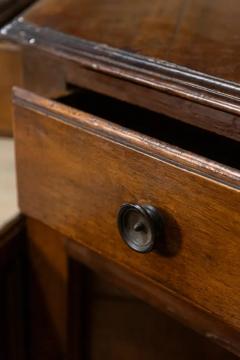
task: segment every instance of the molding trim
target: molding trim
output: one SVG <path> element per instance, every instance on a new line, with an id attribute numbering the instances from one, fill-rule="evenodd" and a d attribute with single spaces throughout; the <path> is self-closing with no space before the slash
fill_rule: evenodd
<path id="1" fill-rule="evenodd" d="M 98 117 L 81 111 L 51 100 L 47 99 L 23 89 L 14 87 L 13 94 L 13 104 L 39 114 L 65 123 L 66 124 L 103 138 L 154 158 L 191 173 L 199 175 L 240 191 L 240 173 L 238 170 L 198 155 L 192 153 L 161 141 L 117 125 Z"/>
<path id="2" fill-rule="evenodd" d="M 57 54 L 60 58 L 71 60 L 97 72 L 103 73 L 135 83 L 177 96 L 236 115 L 240 115 L 240 84 L 213 77 L 172 63 L 142 56 L 110 47 L 106 45 L 92 42 L 56 31 L 49 28 L 42 28 L 27 22 L 21 16 L 1 29 L 0 34 L 0 38 L 9 39 L 25 46 L 37 47 L 50 53 Z"/>

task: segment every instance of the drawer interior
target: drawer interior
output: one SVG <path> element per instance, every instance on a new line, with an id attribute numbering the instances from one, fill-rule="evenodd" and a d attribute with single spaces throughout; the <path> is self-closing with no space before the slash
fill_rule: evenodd
<path id="1" fill-rule="evenodd" d="M 238 169 L 240 168 L 239 160 L 240 146 L 238 142 L 210 132 L 193 126 L 163 115 L 113 98 L 109 96 L 104 95 L 88 90 L 82 88 L 70 87 L 70 94 L 66 96 L 56 99 L 59 102 L 102 118 L 124 127 L 152 137 L 172 145 L 231 167 Z"/>

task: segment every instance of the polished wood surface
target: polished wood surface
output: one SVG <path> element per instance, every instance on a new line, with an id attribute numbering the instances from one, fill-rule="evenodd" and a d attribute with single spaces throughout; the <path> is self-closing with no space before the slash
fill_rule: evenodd
<path id="1" fill-rule="evenodd" d="M 148 5 L 145 1 L 115 2 L 104 1 L 100 3 L 93 0 L 78 2 L 74 0 L 64 1 L 60 5 L 54 0 L 41 0 L 22 16 L 1 30 L 1 37 L 18 43 L 27 48 L 33 48 L 40 52 L 46 52 L 55 58 L 59 71 L 59 78 L 73 85 L 89 86 L 89 82 L 80 74 L 84 69 L 96 90 L 102 92 L 111 91 L 112 96 L 149 108 L 222 135 L 238 140 L 240 136 L 240 93 L 238 64 L 236 60 L 239 52 L 238 39 L 238 11 L 237 0 L 232 0 L 226 10 L 224 1 L 173 1 L 165 2 L 157 0 Z M 98 85 L 99 75 L 104 77 L 105 87 Z M 148 96 L 144 94 L 149 90 Z"/>
<path id="2" fill-rule="evenodd" d="M 12 86 L 22 84 L 22 73 L 21 52 L 19 46 L 3 40 L 0 44 L 0 77 L 1 75 L 0 83 L 0 135 L 8 136 L 12 134 L 12 104 L 11 100 L 12 96 Z"/>
<path id="3" fill-rule="evenodd" d="M 172 137 L 170 132 L 170 143 L 167 141 L 161 141 L 161 130 L 158 134 L 159 130 L 157 126 L 151 128 L 149 133 L 145 121 L 137 122 L 136 126 L 132 128 L 131 120 L 125 112 L 125 117 L 120 122 L 112 110 L 108 115 L 108 109 L 104 109 L 102 117 L 98 116 L 98 106 L 96 106 L 97 113 L 94 112 L 95 107 L 92 108 L 92 116 L 90 111 L 82 111 L 78 109 L 75 103 L 79 102 L 84 108 L 89 100 L 84 98 L 81 102 L 81 92 L 79 93 L 80 98 L 76 97 L 73 103 L 64 97 L 69 106 L 64 105 L 61 98 L 57 101 L 52 101 L 20 88 L 15 88 L 13 96 L 13 104 L 18 104 L 24 108 L 40 110 L 40 113 L 45 114 L 50 117 L 55 115 L 61 118 L 71 119 L 81 127 L 89 129 L 95 134 L 102 132 L 108 138 L 113 140 L 116 136 L 119 141 L 119 127 L 115 123 L 121 125 L 120 128 L 127 140 L 131 144 L 134 149 L 140 149 L 148 155 L 154 155 L 158 158 L 166 158 L 171 163 L 191 172 L 197 173 L 235 188 L 239 189 L 239 184 L 240 176 L 239 176 L 237 156 L 238 143 L 234 142 L 234 147 L 230 146 L 230 153 L 227 146 L 222 153 L 216 150 L 216 154 L 219 153 L 217 162 L 206 158 L 210 156 L 212 160 L 216 159 L 214 155 L 215 144 L 205 153 L 203 144 L 200 146 L 203 156 L 199 156 L 193 152 L 198 152 L 198 146 L 194 147 L 194 143 L 190 146 L 192 139 L 188 139 L 188 134 L 179 142 L 179 136 Z M 104 121 L 104 115 L 111 118 L 112 113 L 116 119 Z M 187 149 L 191 151 L 182 151 L 184 146 L 188 143 Z M 110 107 L 114 110 L 115 102 Z M 120 111 L 121 104 L 116 108 Z M 133 117 L 139 112 L 133 112 Z M 177 140 L 179 146 L 174 146 Z M 81 120 L 83 120 L 83 126 L 81 126 Z M 127 112 L 128 108 L 123 110 Z M 192 147 L 195 150 L 191 152 Z M 185 130 L 180 133 L 184 134 Z M 181 130 L 181 126 L 177 129 Z M 150 125 L 150 118 L 148 118 L 149 122 Z M 139 131 L 137 130 L 139 124 Z M 157 120 L 160 121 L 161 117 Z"/>
<path id="4" fill-rule="evenodd" d="M 240 140 L 240 132 L 239 119 L 234 113 L 228 112 L 224 112 L 217 108 L 213 107 L 207 107 L 200 103 L 153 88 L 147 87 L 142 84 L 138 84 L 101 72 L 97 72 L 91 68 L 91 61 L 89 64 L 90 68 L 82 64 L 78 57 L 74 59 L 72 56 L 65 51 L 65 55 L 59 55 L 59 51 L 52 51 L 55 47 L 54 43 L 50 46 L 51 52 L 41 48 L 41 44 L 35 47 L 24 46 L 22 53 L 23 61 L 23 79 L 22 86 L 27 89 L 49 98 L 55 98 L 71 92 L 72 85 L 98 92 L 107 95 L 112 96 L 125 102 L 137 105 L 199 127 L 235 140 Z M 49 34 L 46 34 L 46 39 L 49 43 Z M 98 61 L 94 59 L 94 65 Z M 69 46 L 67 41 L 65 47 Z"/>
<path id="5" fill-rule="evenodd" d="M 30 90 L 35 93 L 43 95 L 48 98 L 57 98 L 69 94 L 68 84 L 67 84 L 63 69 L 63 65 L 56 56 L 38 48 L 24 48 L 22 52 L 22 78 L 23 76 L 22 87 Z"/>
<path id="6" fill-rule="evenodd" d="M 80 87 L 92 90 L 106 95 L 111 96 L 129 103 L 137 105 L 184 122 L 232 139 L 240 141 L 240 125 L 240 119 L 236 115 L 229 112 L 225 112 L 215 108 L 205 106 L 200 103 L 178 97 L 162 91 L 160 92 L 156 89 L 147 87 L 101 73 L 80 66 L 72 61 L 69 65 L 66 61 L 64 71 L 59 70 L 58 75 L 63 77 L 70 84 L 76 85 Z M 31 91 L 32 87 L 30 84 L 32 77 L 25 76 L 30 80 L 26 84 L 31 86 L 24 86 Z M 55 68 L 61 69 L 59 62 L 59 58 L 56 57 Z M 30 58 L 27 63 L 31 66 Z M 46 93 L 38 93 L 45 96 Z M 38 57 L 39 59 L 39 50 Z"/>
<path id="7" fill-rule="evenodd" d="M 131 281 L 131 276 L 118 275 L 122 272 L 115 269 L 115 265 L 98 255 L 65 238 L 59 233 L 31 218 L 27 218 L 28 238 L 28 275 L 26 301 L 29 305 L 26 310 L 27 336 L 27 349 L 29 359 L 79 359 L 84 356 L 93 360 L 108 359 L 155 359 L 161 355 L 165 360 L 179 359 L 179 351 L 186 360 L 194 358 L 199 359 L 233 360 L 237 357 L 213 343 L 207 338 L 201 336 L 162 313 L 163 309 L 156 310 L 132 295 L 133 293 L 147 302 L 146 298 L 135 289 L 139 287 L 137 279 Z M 108 264 L 108 274 L 104 268 Z M 98 266 L 95 260 L 96 256 L 98 260 Z M 126 284 L 127 277 L 130 283 Z"/>
<path id="8" fill-rule="evenodd" d="M 12 123 L 11 100 L 11 92 L 12 86 L 21 85 L 22 75 L 21 51 L 19 46 L 16 44 L 2 40 L 4 41 L 0 41 L 0 110 L 0 135 L 7 136 L 12 136 Z M 33 1 L 29 0 L 0 0 L 0 27 L 7 23 L 9 21 L 16 16 L 28 6 Z"/>
<path id="9" fill-rule="evenodd" d="M 69 334 L 71 338 L 70 359 L 89 358 L 93 360 L 100 360 L 104 359 L 115 360 L 127 359 L 154 360 L 160 358 L 167 360 L 172 360 L 181 358 L 186 360 L 199 359 L 214 359 L 218 360 L 237 359 L 234 355 L 217 346 L 208 339 L 197 334 L 166 315 L 159 308 L 159 311 L 131 295 L 133 288 L 137 286 L 137 282 L 126 287 L 125 279 L 115 275 L 120 273 L 112 264 L 108 263 L 110 271 L 107 275 L 103 270 L 107 260 L 98 256 L 100 267 L 94 266 L 94 254 L 86 249 L 81 249 L 70 241 L 68 245 L 70 259 L 69 274 L 70 280 L 73 284 L 74 292 L 71 292 L 70 314 L 72 314 L 71 323 L 71 330 Z M 80 254 L 86 252 L 83 261 Z M 88 268 L 82 264 L 87 263 Z M 83 307 L 80 311 L 80 303 Z"/>
<path id="10" fill-rule="evenodd" d="M 211 75 L 236 82 L 240 82 L 240 76 L 238 64 L 240 49 L 240 26 L 239 21 L 240 9 L 238 0 L 231 0 L 226 4 L 226 0 L 192 0 L 172 0 L 168 1 L 156 0 L 149 3 L 143 0 L 124 0 L 120 2 L 104 0 L 100 2 L 93 0 L 70 0 L 60 3 L 56 0 L 42 0 L 25 14 L 24 18 L 28 21 L 42 27 L 49 27 L 59 31 L 85 39 L 149 57 L 165 60 Z"/>
<path id="11" fill-rule="evenodd" d="M 28 328 L 28 332 L 27 345 L 29 358 L 35 360 L 49 359 L 54 360 L 66 358 L 67 317 L 67 282 L 68 278 L 67 267 L 67 256 L 65 250 L 65 240 L 63 236 L 37 221 L 30 218 L 27 221 L 27 226 L 28 240 L 27 244 L 28 260 L 27 285 L 26 300 L 28 304 L 26 315 L 26 320 Z"/>
<path id="12" fill-rule="evenodd" d="M 177 315 L 170 312 L 173 308 L 170 299 L 166 299 L 164 293 L 158 292 L 154 285 L 148 284 L 136 274 L 131 273 L 124 267 L 85 247 L 74 241 L 68 239 L 67 246 L 69 257 L 73 271 L 68 275 L 76 280 L 75 275 L 86 266 L 85 271 L 92 268 L 92 273 L 88 271 L 85 281 L 88 285 L 84 293 L 87 300 L 87 306 L 83 309 L 87 322 L 84 329 L 85 354 L 91 355 L 91 359 L 98 360 L 106 358 L 111 359 L 134 359 L 155 359 L 160 357 L 166 360 L 179 359 L 179 355 L 182 359 L 221 359 L 236 358 L 232 354 L 228 353 L 213 343 L 210 334 L 203 337 L 198 335 L 171 318 Z M 71 303 L 71 313 L 79 314 L 79 306 L 82 292 L 75 292 L 75 296 Z M 80 332 L 72 338 L 76 342 L 72 349 L 76 349 L 80 342 Z M 74 324 L 81 324 L 80 319 L 84 324 L 83 317 L 74 316 L 72 320 Z M 79 352 L 73 353 L 75 360 L 80 358 L 82 347 Z M 189 315 L 186 311 L 184 323 L 188 325 Z M 76 287 L 81 288 L 80 282 L 74 281 Z M 150 302 L 154 306 L 151 308 L 146 304 Z M 152 288 L 150 297 L 148 285 Z M 166 316 L 163 312 L 167 312 L 171 317 Z M 195 317 L 196 322 L 201 318 Z M 136 299 L 143 299 L 144 303 Z"/>
<path id="13" fill-rule="evenodd" d="M 28 356 L 33 359 L 118 358 L 155 359 L 159 353 L 166 359 L 179 358 L 179 351 L 184 358 L 231 359 L 235 357 L 209 342 L 213 340 L 240 357 L 239 216 L 240 175 L 239 168 L 240 112 L 240 80 L 238 60 L 240 52 L 240 8 L 237 0 L 185 0 L 124 1 L 68 0 L 39 0 L 29 9 L 0 30 L 1 43 L 8 48 L 0 62 L 6 70 L 10 64 L 20 72 L 5 71 L 3 93 L 16 83 L 31 91 L 16 89 L 14 93 L 15 118 L 14 127 L 16 142 L 19 200 L 21 209 L 28 217 L 28 230 L 27 322 Z M 165 238 L 158 250 L 144 255 L 133 252 L 122 241 L 117 228 L 116 220 L 119 207 L 126 202 L 154 205 L 162 211 L 165 223 Z M 137 297 L 204 335 L 199 337 L 133 297 Z M 99 283 L 89 269 L 99 275 L 107 276 L 110 283 Z M 18 55 L 12 64 L 8 49 L 15 49 Z M 111 282 L 117 286 L 125 290 L 112 289 Z M 142 341 L 142 333 L 149 341 Z"/>
<path id="14" fill-rule="evenodd" d="M 149 283 L 154 283 L 156 287 L 172 292 L 178 298 L 200 309 L 211 317 L 220 319 L 237 330 L 240 326 L 239 309 L 239 269 L 238 265 L 239 243 L 239 172 L 198 157 L 163 144 L 159 141 L 138 134 L 98 118 L 42 98 L 21 90 L 15 90 L 15 132 L 16 140 L 19 196 L 20 206 L 23 212 L 42 221 L 68 236 L 104 255 L 108 259 L 116 262 L 128 268 L 130 272 L 137 272 Z M 170 247 L 182 246 L 174 257 L 164 257 L 157 253 L 138 254 L 127 248 L 119 236 L 116 224 L 116 213 L 123 202 L 136 202 L 152 204 L 162 209 L 166 217 L 166 232 Z M 181 310 L 179 316 L 184 318 L 185 314 Z M 233 347 L 238 345 L 231 339 Z M 208 332 L 214 331 L 208 326 Z"/>

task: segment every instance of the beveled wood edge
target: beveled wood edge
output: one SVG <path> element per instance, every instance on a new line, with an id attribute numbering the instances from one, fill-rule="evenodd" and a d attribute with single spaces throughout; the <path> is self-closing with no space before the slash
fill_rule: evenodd
<path id="1" fill-rule="evenodd" d="M 115 280 L 118 285 L 127 289 L 134 295 L 140 298 L 144 301 L 173 317 L 221 346 L 239 356 L 240 356 L 240 334 L 238 330 L 223 322 L 212 313 L 178 294 L 155 281 L 134 270 L 129 268 L 125 265 L 116 263 L 111 259 L 91 248 L 78 243 L 72 239 L 66 238 L 65 245 L 69 256 L 102 275 L 111 275 Z"/>
<path id="2" fill-rule="evenodd" d="M 18 87 L 14 87 L 13 92 L 13 103 L 21 107 L 32 110 L 40 114 L 80 129 L 84 131 L 109 140 L 116 143 L 162 161 L 188 172 L 194 173 L 235 189 L 240 190 L 240 171 L 192 153 L 173 146 L 161 141 L 139 133 L 95 116 L 45 98 Z"/>
<path id="3" fill-rule="evenodd" d="M 39 27 L 24 20 L 24 17 L 19 17 L 1 29 L 0 33 L 0 37 L 7 38 L 26 46 L 30 46 L 37 47 L 51 53 L 55 54 L 65 59 L 71 60 L 95 71 L 103 73 L 135 83 L 177 96 L 233 114 L 240 115 L 240 84 L 218 78 L 205 74 L 171 63 L 138 55 L 125 51 L 113 48 L 103 44 L 99 44 L 59 32 L 49 28 Z"/>

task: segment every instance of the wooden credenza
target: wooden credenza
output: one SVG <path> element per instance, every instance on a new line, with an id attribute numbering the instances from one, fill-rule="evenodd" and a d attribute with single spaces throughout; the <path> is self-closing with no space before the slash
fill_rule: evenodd
<path id="1" fill-rule="evenodd" d="M 28 291 L 29 310 L 27 319 L 29 331 L 29 353 L 31 358 L 152 359 L 193 359 L 236 359 L 240 352 L 240 270 L 239 265 L 240 245 L 239 184 L 240 93 L 239 52 L 240 27 L 239 23 L 240 7 L 237 0 L 231 0 L 227 7 L 225 1 L 141 1 L 66 1 L 40 0 L 21 16 L 0 30 L 2 37 L 21 46 L 23 87 L 14 89 L 13 96 L 19 203 L 22 212 L 27 216 L 29 268 Z"/>
<path id="2" fill-rule="evenodd" d="M 21 63 L 21 49 L 18 44 L 14 44 L 10 42 L 3 38 L 4 39 L 0 39 L 0 72 L 1 76 L 0 83 L 0 136 L 12 136 L 12 117 L 11 94 L 11 89 L 14 84 L 20 86 L 22 78 L 21 75 L 22 64 Z M 5 25 L 20 13 L 28 6 L 34 1 L 32 0 L 0 0 L 0 27 Z"/>

